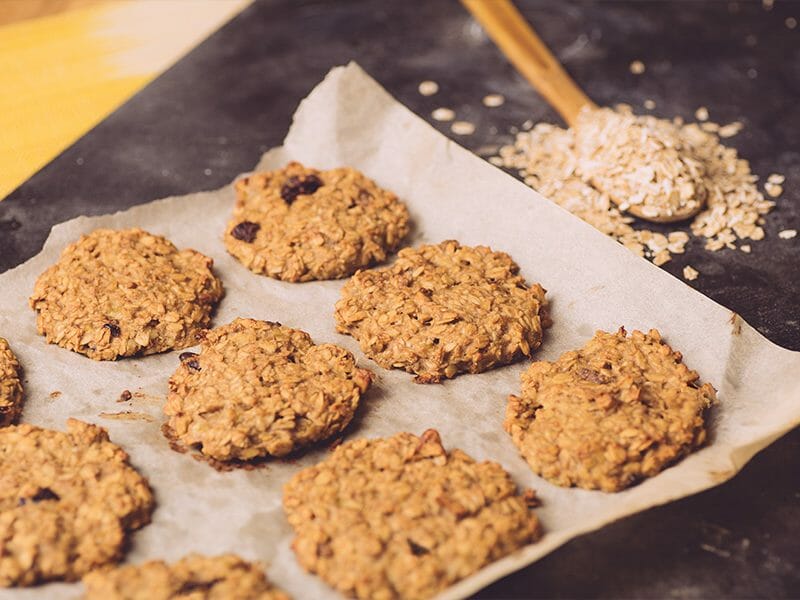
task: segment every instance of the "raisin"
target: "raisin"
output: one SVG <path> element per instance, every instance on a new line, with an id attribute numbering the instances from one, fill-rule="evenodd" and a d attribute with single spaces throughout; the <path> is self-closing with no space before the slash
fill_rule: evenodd
<path id="1" fill-rule="evenodd" d="M 187 351 L 180 354 L 179 359 L 189 368 L 196 371 L 200 371 L 201 369 L 198 362 L 195 357 L 199 356 L 196 353 Z"/>
<path id="2" fill-rule="evenodd" d="M 255 239 L 257 233 L 261 227 L 258 223 L 247 221 L 242 221 L 232 229 L 231 234 L 234 238 L 247 243 L 252 243 Z"/>
<path id="3" fill-rule="evenodd" d="M 429 553 L 428 549 L 416 543 L 409 538 L 407 541 L 411 551 L 414 556 L 420 556 Z"/>
<path id="4" fill-rule="evenodd" d="M 60 497 L 54 492 L 49 488 L 45 487 L 43 488 L 39 488 L 38 490 L 31 498 L 32 501 L 37 502 L 48 500 L 60 500 Z"/>
<path id="5" fill-rule="evenodd" d="M 591 369 L 585 368 L 579 368 L 577 371 L 577 375 L 582 379 L 593 383 L 602 384 L 608 383 L 608 379 L 596 371 Z"/>
<path id="6" fill-rule="evenodd" d="M 113 338 L 118 337 L 121 333 L 121 331 L 118 325 L 111 323 L 107 323 L 103 326 L 108 329 L 109 329 L 111 337 Z"/>
<path id="7" fill-rule="evenodd" d="M 296 176 L 291 176 L 281 188 L 281 196 L 289 205 L 295 200 L 298 195 L 310 195 L 317 191 L 324 183 L 315 175 L 309 175 L 303 178 Z"/>

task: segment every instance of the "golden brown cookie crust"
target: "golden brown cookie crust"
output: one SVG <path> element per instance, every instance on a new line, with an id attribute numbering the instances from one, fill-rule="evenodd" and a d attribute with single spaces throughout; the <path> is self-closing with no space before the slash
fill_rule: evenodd
<path id="1" fill-rule="evenodd" d="M 509 255 L 483 246 L 472 247 L 462 246 L 457 241 L 446 241 L 439 244 L 401 250 L 395 263 L 386 268 L 358 272 L 342 289 L 342 298 L 336 303 L 335 314 L 338 331 L 352 336 L 359 341 L 362 351 L 384 368 L 400 368 L 417 375 L 416 381 L 422 383 L 438 382 L 464 372 L 477 373 L 529 356 L 542 342 L 542 327 L 550 325 L 546 310 L 545 290 L 537 283 L 529 287 L 518 273 L 519 268 Z"/>
<path id="2" fill-rule="evenodd" d="M 345 595 L 361 598 L 428 598 L 494 561 L 540 538 L 540 524 L 531 510 L 536 497 L 531 489 L 521 496 L 510 476 L 496 462 L 476 462 L 461 450 L 444 451 L 438 432 L 429 429 L 420 437 L 405 432 L 384 439 L 360 439 L 342 444 L 325 460 L 296 474 L 284 487 L 283 503 L 287 518 L 297 535 L 292 546 L 300 564 Z"/>
<path id="3" fill-rule="evenodd" d="M 192 554 L 172 564 L 157 560 L 147 562 L 140 565 L 126 565 L 111 569 L 94 571 L 82 578 L 86 589 L 85 600 L 185 600 L 207 598 L 215 598 L 227 600 L 289 600 L 289 596 L 272 585 L 267 579 L 262 568 L 256 563 L 248 562 L 233 554 L 228 554 L 212 557 Z"/>
<path id="4" fill-rule="evenodd" d="M 5 338 L 0 338 L 0 428 L 14 423 L 22 412 L 23 392 L 21 381 L 21 367 L 16 357 L 11 350 Z"/>
<path id="5" fill-rule="evenodd" d="M 629 337 L 622 327 L 616 334 L 599 331 L 583 348 L 565 353 L 555 362 L 535 362 L 522 376 L 522 395 L 509 397 L 504 427 L 534 472 L 561 486 L 575 486 L 612 492 L 621 490 L 647 477 L 651 477 L 706 442 L 705 413 L 716 401 L 715 389 L 708 383 L 700 385 L 698 374 L 684 366 L 681 353 L 671 350 L 654 328 L 646 334 L 635 330 Z"/>
<path id="6" fill-rule="evenodd" d="M 196 344 L 196 335 L 209 326 L 213 310 L 223 295 L 222 283 L 212 272 L 213 260 L 191 249 L 180 251 L 168 240 L 139 229 L 120 230 L 98 229 L 82 237 L 64 250 L 58 262 L 45 271 L 37 281 L 29 303 L 37 313 L 37 329 L 49 342 L 86 355 L 96 360 L 114 360 L 120 357 L 151 354 Z"/>
<path id="7" fill-rule="evenodd" d="M 53 580 L 75 581 L 91 570 L 116 561 L 122 557 L 128 533 L 149 523 L 154 504 L 153 496 L 146 480 L 129 464 L 128 455 L 118 446 L 110 442 L 105 429 L 69 418 L 66 433 L 23 424 L 0 429 L 0 586 L 25 586 Z"/>
<path id="8" fill-rule="evenodd" d="M 346 167 L 323 171 L 305 167 L 297 162 L 291 162 L 279 170 L 251 175 L 236 182 L 237 203 L 224 235 L 225 245 L 229 252 L 253 272 L 292 282 L 336 279 L 350 276 L 358 269 L 382 262 L 396 249 L 409 230 L 407 208 L 394 194 L 381 188 L 357 170 Z"/>
<path id="9" fill-rule="evenodd" d="M 170 391 L 163 411 L 169 417 L 168 426 L 169 436 L 188 446 L 199 445 L 203 454 L 218 461 L 247 460 L 268 456 L 283 456 L 297 449 L 340 433 L 353 418 L 361 397 L 371 383 L 372 375 L 369 371 L 357 368 L 352 353 L 334 344 L 314 344 L 307 333 L 275 323 L 250 319 L 236 319 L 232 323 L 210 330 L 201 344 L 201 354 L 185 353 L 181 364 L 169 381 Z"/>

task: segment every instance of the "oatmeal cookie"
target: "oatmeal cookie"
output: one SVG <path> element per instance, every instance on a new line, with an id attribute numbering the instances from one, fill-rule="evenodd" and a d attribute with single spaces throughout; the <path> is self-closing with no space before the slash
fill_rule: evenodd
<path id="1" fill-rule="evenodd" d="M 522 376 L 522 395 L 509 397 L 504 427 L 523 456 L 535 472 L 556 484 L 615 492 L 654 475 L 706 442 L 705 413 L 716 401 L 716 392 L 710 384 L 699 384 L 699 375 L 682 364 L 682 356 L 663 342 L 658 331 L 634 331 L 629 337 L 622 327 L 617 333 L 598 332 L 583 348 L 565 353 L 555 362 L 535 362 Z"/>
<path id="2" fill-rule="evenodd" d="M 199 445 L 203 455 L 219 461 L 246 460 L 267 456 L 283 456 L 294 450 L 341 432 L 353 418 L 361 397 L 372 382 L 372 372 L 357 368 L 351 352 L 332 344 L 315 345 L 307 333 L 275 323 L 250 319 L 237 319 L 230 324 L 210 330 L 202 342 L 200 354 L 183 353 L 181 365 L 169 380 L 170 389 L 164 411 L 169 418 L 166 430 L 169 436 L 187 446 Z"/>
<path id="3" fill-rule="evenodd" d="M 22 410 L 23 392 L 21 381 L 21 368 L 16 358 L 5 339 L 0 338 L 0 427 L 12 424 L 19 416 Z"/>
<path id="4" fill-rule="evenodd" d="M 129 464 L 128 455 L 118 446 L 110 442 L 105 429 L 69 418 L 66 433 L 23 424 L 0 428 L 0 586 L 30 585 L 53 580 L 76 580 L 92 569 L 117 561 L 122 557 L 128 533 L 149 523 L 154 504 L 153 496 L 146 480 Z"/>
<path id="5" fill-rule="evenodd" d="M 237 203 L 224 235 L 225 245 L 229 252 L 253 272 L 290 282 L 336 279 L 350 276 L 358 269 L 385 261 L 388 254 L 394 251 L 408 232 L 409 215 L 406 207 L 394 194 L 377 186 L 374 182 L 353 168 L 340 168 L 324 171 L 308 168 L 295 161 L 278 170 L 251 175 L 236 182 Z"/>
<path id="6" fill-rule="evenodd" d="M 529 356 L 542 342 L 542 328 L 549 325 L 546 309 L 545 290 L 538 284 L 528 287 L 518 273 L 519 268 L 509 255 L 483 246 L 473 247 L 461 246 L 457 241 L 446 241 L 439 244 L 401 250 L 395 263 L 385 269 L 361 271 L 345 284 L 335 310 L 337 330 L 357 339 L 364 353 L 384 368 L 401 368 L 417 375 L 416 381 L 422 383 L 438 382 L 464 372 L 477 373 Z"/>
<path id="7" fill-rule="evenodd" d="M 296 535 L 292 547 L 300 564 L 345 595 L 361 598 L 428 598 L 492 562 L 540 538 L 540 524 L 531 509 L 537 502 L 532 489 L 520 495 L 508 473 L 497 462 L 477 462 L 460 450 L 445 451 L 436 430 L 428 430 L 420 437 L 405 432 L 384 439 L 361 439 L 341 444 L 327 460 L 298 472 L 283 488 L 283 506 Z"/>
<path id="8" fill-rule="evenodd" d="M 223 295 L 222 283 L 212 272 L 213 260 L 193 250 L 180 251 L 166 239 L 139 229 L 121 230 L 99 229 L 83 236 L 64 250 L 58 262 L 45 271 L 37 281 L 29 304 L 37 313 L 37 329 L 49 342 L 86 355 L 95 360 L 114 360 L 120 357 L 151 354 L 186 347 L 196 343 L 196 335 L 209 326 L 212 311 Z"/>
<path id="9" fill-rule="evenodd" d="M 268 581 L 261 567 L 232 554 L 210 557 L 192 554 L 171 565 L 159 560 L 150 561 L 140 565 L 126 565 L 107 570 L 92 571 L 82 579 L 86 588 L 85 600 L 167 600 L 213 598 L 229 600 L 289 600 L 289 596 L 276 588 Z"/>

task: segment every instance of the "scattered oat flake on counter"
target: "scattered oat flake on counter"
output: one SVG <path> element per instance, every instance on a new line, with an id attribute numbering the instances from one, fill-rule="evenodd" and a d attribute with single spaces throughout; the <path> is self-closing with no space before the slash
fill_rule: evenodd
<path id="1" fill-rule="evenodd" d="M 629 69 L 632 74 L 639 75 L 644 73 L 646 69 L 645 65 L 642 61 L 638 60 L 634 60 L 634 61 L 630 63 Z"/>
<path id="2" fill-rule="evenodd" d="M 418 91 L 420 95 L 427 96 L 431 96 L 436 94 L 439 90 L 439 85 L 434 81 L 429 80 L 425 80 L 420 83 L 418 87 Z"/>
<path id="3" fill-rule="evenodd" d="M 697 279 L 699 275 L 699 271 L 688 265 L 683 268 L 683 275 L 686 280 L 692 281 Z"/>
<path id="4" fill-rule="evenodd" d="M 783 184 L 785 181 L 785 176 L 777 173 L 773 173 L 768 176 L 767 181 L 768 183 L 777 184 Z"/>
<path id="5" fill-rule="evenodd" d="M 719 128 L 718 133 L 721 138 L 727 138 L 732 137 L 736 135 L 742 130 L 743 125 L 740 121 L 735 121 Z"/>
<path id="6" fill-rule="evenodd" d="M 775 198 L 779 196 L 783 193 L 783 187 L 779 184 L 768 181 L 764 186 L 765 190 L 769 196 Z"/>
<path id="7" fill-rule="evenodd" d="M 454 134 L 459 135 L 469 135 L 473 134 L 475 130 L 475 126 L 473 123 L 466 121 L 455 121 L 451 126 L 451 130 Z"/>
<path id="8" fill-rule="evenodd" d="M 797 230 L 793 229 L 785 229 L 787 230 L 783 230 L 778 233 L 779 238 L 786 240 L 794 238 L 797 236 Z"/>
<path id="9" fill-rule="evenodd" d="M 484 97 L 482 103 L 487 107 L 492 108 L 502 106 L 505 102 L 505 97 L 500 94 L 489 94 Z"/>
<path id="10" fill-rule="evenodd" d="M 441 107 L 432 111 L 431 116 L 434 120 L 444 122 L 448 121 L 452 121 L 455 117 L 455 113 L 452 109 Z"/>

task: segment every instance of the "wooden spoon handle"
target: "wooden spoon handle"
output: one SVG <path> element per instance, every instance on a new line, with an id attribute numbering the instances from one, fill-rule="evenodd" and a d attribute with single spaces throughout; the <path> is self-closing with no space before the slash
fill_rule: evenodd
<path id="1" fill-rule="evenodd" d="M 592 102 L 570 77 L 538 36 L 528 24 L 510 0 L 460 0 L 516 68 L 564 119 L 570 126 L 574 125 L 578 112 L 585 106 L 595 106 Z"/>

